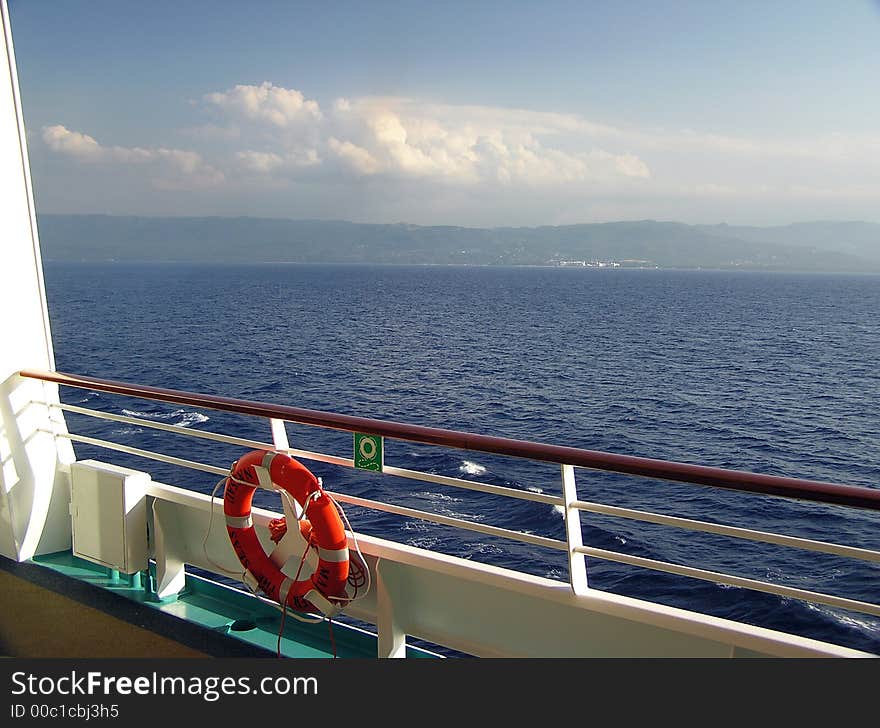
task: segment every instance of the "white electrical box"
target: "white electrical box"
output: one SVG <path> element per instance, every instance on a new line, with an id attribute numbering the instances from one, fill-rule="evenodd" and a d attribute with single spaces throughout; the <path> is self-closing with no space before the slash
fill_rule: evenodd
<path id="1" fill-rule="evenodd" d="M 148 568 L 149 560 L 147 521 L 146 490 L 151 478 L 149 474 L 93 460 L 84 460 L 71 464 L 71 506 L 73 551 L 74 555 L 124 573 L 131 574 Z"/>

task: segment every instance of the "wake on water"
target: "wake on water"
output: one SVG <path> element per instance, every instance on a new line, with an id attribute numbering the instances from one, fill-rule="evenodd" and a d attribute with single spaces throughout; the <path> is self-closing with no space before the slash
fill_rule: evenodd
<path id="1" fill-rule="evenodd" d="M 156 413 L 142 412 L 126 409 L 122 409 L 122 414 L 131 417 L 136 417 L 141 419 L 162 420 L 169 420 L 180 418 L 177 422 L 169 423 L 176 426 L 183 427 L 190 427 L 196 424 L 200 424 L 210 420 L 209 416 L 199 412 L 178 409 L 168 413 Z"/>
<path id="2" fill-rule="evenodd" d="M 478 476 L 483 475 L 487 472 L 487 468 L 473 461 L 466 460 L 459 466 L 459 471 L 468 475 Z"/>

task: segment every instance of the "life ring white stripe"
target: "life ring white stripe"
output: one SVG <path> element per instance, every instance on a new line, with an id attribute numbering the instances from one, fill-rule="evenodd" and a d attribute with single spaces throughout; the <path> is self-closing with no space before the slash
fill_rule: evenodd
<path id="1" fill-rule="evenodd" d="M 258 479 L 258 483 L 257 487 L 267 490 L 275 491 L 275 488 L 269 470 L 260 466 L 253 466 L 253 469 L 256 474 Z"/>
<path id="2" fill-rule="evenodd" d="M 344 562 L 349 560 L 349 551 L 348 547 L 333 550 L 321 548 L 320 545 L 317 549 L 319 558 L 324 561 L 336 563 Z"/>
<path id="3" fill-rule="evenodd" d="M 246 516 L 236 516 L 226 515 L 225 517 L 227 526 L 232 528 L 245 529 L 252 527 L 253 523 L 251 515 L 249 514 Z"/>
<path id="4" fill-rule="evenodd" d="M 272 479 L 270 469 L 276 453 L 267 451 L 262 458 L 261 466 L 252 466 L 257 476 L 260 488 L 273 491 L 277 489 Z"/>

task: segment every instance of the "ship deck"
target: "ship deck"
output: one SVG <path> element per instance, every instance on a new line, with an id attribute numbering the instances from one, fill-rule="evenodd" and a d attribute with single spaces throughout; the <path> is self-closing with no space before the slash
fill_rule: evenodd
<path id="1" fill-rule="evenodd" d="M 281 612 L 257 599 L 221 584 L 188 574 L 185 590 L 174 600 L 159 600 L 150 589 L 151 575 L 118 576 L 112 571 L 76 557 L 69 552 L 59 552 L 20 564 L 0 556 L 0 592 L 14 596 L 15 609 L 0 613 L 0 654 L 8 657 L 111 658 L 276 657 Z M 332 640 L 326 623 L 315 625 L 302 623 L 288 615 L 280 645 L 281 656 L 295 658 L 376 657 L 376 635 L 352 626 L 334 622 Z M 407 657 L 430 657 L 431 653 L 409 645 Z"/>

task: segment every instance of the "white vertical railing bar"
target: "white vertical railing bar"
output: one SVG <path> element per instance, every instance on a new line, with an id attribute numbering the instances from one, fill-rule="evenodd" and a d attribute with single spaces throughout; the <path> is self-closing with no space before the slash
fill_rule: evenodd
<path id="1" fill-rule="evenodd" d="M 562 465 L 561 470 L 564 514 L 567 538 L 569 570 L 570 585 L 574 594 L 586 594 L 588 587 L 585 556 L 577 551 L 583 545 L 580 513 L 572 504 L 577 501 L 576 481 L 574 467 L 570 465 Z"/>
<path id="2" fill-rule="evenodd" d="M 290 446 L 284 420 L 271 418 L 269 419 L 274 447 L 274 449 L 279 450 L 286 451 L 290 449 Z"/>

